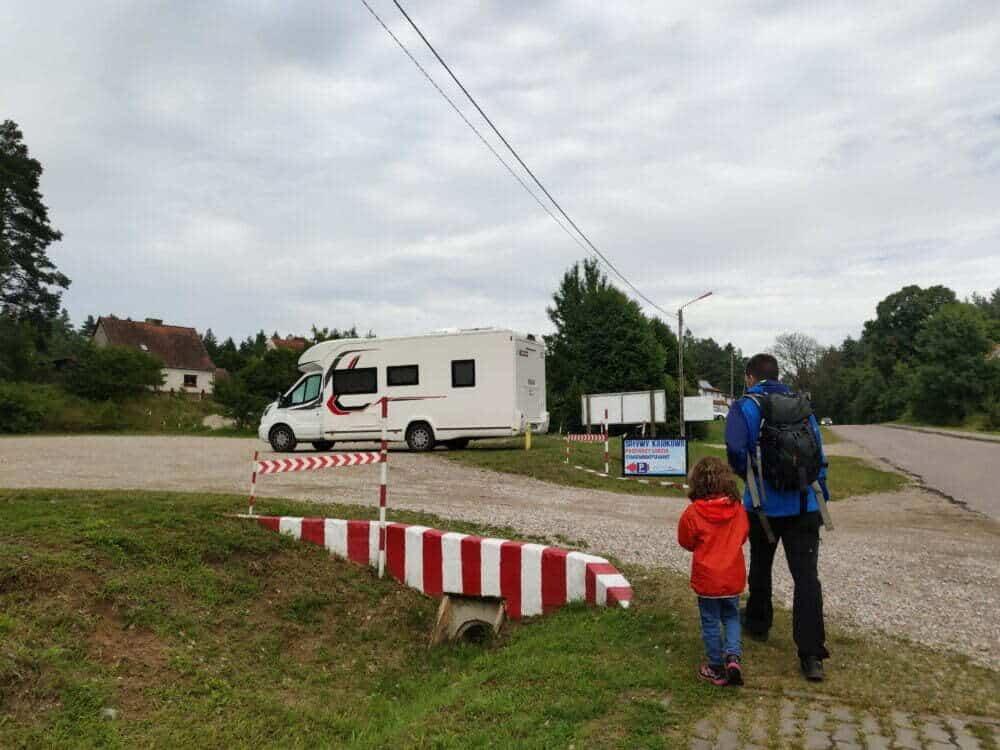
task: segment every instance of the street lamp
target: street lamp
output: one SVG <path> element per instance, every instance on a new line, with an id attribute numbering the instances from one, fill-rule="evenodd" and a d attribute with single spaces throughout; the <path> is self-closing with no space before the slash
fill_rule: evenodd
<path id="1" fill-rule="evenodd" d="M 683 326 L 683 310 L 688 306 L 712 295 L 713 291 L 708 291 L 700 296 L 691 300 L 678 308 L 677 316 L 678 318 L 678 366 L 679 376 L 678 380 L 679 400 L 679 422 L 680 436 L 685 438 L 684 403 L 685 394 L 684 381 L 683 356 L 683 343 L 684 339 Z"/>

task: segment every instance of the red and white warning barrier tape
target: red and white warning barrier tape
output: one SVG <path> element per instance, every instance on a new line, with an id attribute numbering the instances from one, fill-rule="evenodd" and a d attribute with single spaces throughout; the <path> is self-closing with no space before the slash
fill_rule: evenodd
<path id="1" fill-rule="evenodd" d="M 271 474 L 331 468 L 357 466 L 378 463 L 380 459 L 380 452 L 364 452 L 341 453 L 300 458 L 264 460 L 257 461 L 257 474 Z"/>
<path id="2" fill-rule="evenodd" d="M 574 601 L 585 601 L 594 605 L 628 607 L 633 597 L 633 590 L 627 579 L 604 558 L 549 546 L 474 536 L 397 523 L 388 524 L 380 534 L 381 522 L 316 518 L 240 516 L 257 520 L 263 527 L 324 547 L 337 556 L 362 564 L 377 566 L 384 553 L 386 568 L 395 579 L 430 596 L 449 594 L 498 597 L 506 600 L 507 613 L 513 619 L 545 613 Z"/>

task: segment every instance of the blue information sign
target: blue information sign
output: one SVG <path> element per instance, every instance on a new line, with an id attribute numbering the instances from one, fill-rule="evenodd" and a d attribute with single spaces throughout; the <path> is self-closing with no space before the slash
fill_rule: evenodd
<path id="1" fill-rule="evenodd" d="M 687 443 L 685 439 L 636 439 L 624 438 L 622 442 L 622 456 L 623 476 L 677 476 L 686 477 L 688 472 Z"/>

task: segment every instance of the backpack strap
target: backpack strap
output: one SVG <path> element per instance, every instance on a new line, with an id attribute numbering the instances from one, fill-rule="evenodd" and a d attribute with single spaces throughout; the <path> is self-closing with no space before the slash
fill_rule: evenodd
<path id="1" fill-rule="evenodd" d="M 747 450 L 748 468 L 746 483 L 751 497 L 752 505 L 768 540 L 769 544 L 776 544 L 776 539 L 767 517 L 763 510 L 762 501 L 766 502 L 766 492 L 762 474 L 759 439 L 754 446 L 748 446 Z M 757 404 L 763 416 L 763 409 L 761 401 L 756 398 L 756 394 L 746 394 L 747 398 Z"/>

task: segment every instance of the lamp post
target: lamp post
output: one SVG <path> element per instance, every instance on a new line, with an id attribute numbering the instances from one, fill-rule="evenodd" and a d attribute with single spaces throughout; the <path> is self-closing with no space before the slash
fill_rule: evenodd
<path id="1" fill-rule="evenodd" d="M 700 296 L 691 300 L 678 308 L 677 316 L 678 318 L 678 366 L 679 376 L 678 380 L 679 400 L 679 422 L 680 436 L 685 438 L 684 403 L 685 394 L 684 379 L 683 356 L 683 343 L 684 339 L 683 328 L 683 310 L 688 306 L 707 297 L 712 295 L 712 291 L 708 291 Z"/>

